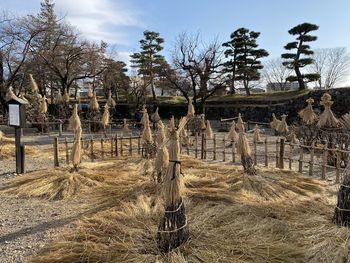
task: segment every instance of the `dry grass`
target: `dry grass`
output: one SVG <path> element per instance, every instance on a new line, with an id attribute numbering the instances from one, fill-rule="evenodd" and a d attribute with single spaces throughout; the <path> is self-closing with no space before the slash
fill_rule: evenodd
<path id="1" fill-rule="evenodd" d="M 1 143 L 0 141 L 0 160 L 3 159 L 8 159 L 15 158 L 15 147 L 14 140 L 13 142 Z M 34 146 L 27 146 L 26 145 L 25 150 L 26 155 L 33 156 L 38 156 L 40 155 L 40 151 Z"/>
<path id="2" fill-rule="evenodd" d="M 156 233 L 163 206 L 158 197 L 160 190 L 150 176 L 145 176 L 142 170 L 145 164 L 143 160 L 134 158 L 88 165 L 91 174 L 97 174 L 104 178 L 104 183 L 83 193 L 89 196 L 88 202 L 95 206 L 102 205 L 105 209 L 77 223 L 77 228 L 68 230 L 59 236 L 57 240 L 43 249 L 39 255 L 28 261 L 37 263 L 46 262 L 168 262 L 175 263 L 188 262 L 336 262 L 336 258 L 343 253 L 344 244 L 349 234 L 348 228 L 339 228 L 331 222 L 335 202 L 333 189 L 324 183 L 300 176 L 292 172 L 259 168 L 256 176 L 245 176 L 240 167 L 218 164 L 210 164 L 184 157 L 182 168 L 185 175 L 185 183 L 187 188 L 186 206 L 189 222 L 191 239 L 185 244 L 168 255 L 161 255 L 157 247 Z"/>

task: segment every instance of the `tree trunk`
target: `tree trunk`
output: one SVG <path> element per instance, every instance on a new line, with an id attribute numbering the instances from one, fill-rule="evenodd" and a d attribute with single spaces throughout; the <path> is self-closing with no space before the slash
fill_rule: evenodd
<path id="1" fill-rule="evenodd" d="M 5 99 L 6 92 L 5 87 L 4 75 L 3 66 L 3 54 L 4 53 L 0 52 L 0 101 L 3 111 L 4 118 L 7 110 L 7 105 Z"/>
<path id="2" fill-rule="evenodd" d="M 299 67 L 295 67 L 296 77 L 297 75 L 297 80 L 299 84 L 299 90 L 303 90 L 307 87 L 305 87 L 305 83 L 304 83 L 302 75 L 300 71 Z"/>
<path id="3" fill-rule="evenodd" d="M 151 87 L 153 100 L 156 101 L 157 99 L 155 91 L 154 83 L 153 74 L 151 74 Z"/>

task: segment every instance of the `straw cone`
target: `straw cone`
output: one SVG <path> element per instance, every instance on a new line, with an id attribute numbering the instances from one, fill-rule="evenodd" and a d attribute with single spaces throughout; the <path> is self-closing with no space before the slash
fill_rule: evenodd
<path id="1" fill-rule="evenodd" d="M 190 98 L 189 97 L 188 106 L 187 118 L 190 118 L 195 116 L 195 111 L 194 107 L 192 103 L 192 99 Z"/>
<path id="2" fill-rule="evenodd" d="M 202 131 L 206 130 L 207 127 L 206 126 L 204 115 L 202 115 L 200 119 L 201 121 L 201 127 L 200 127 Z"/>
<path id="3" fill-rule="evenodd" d="M 238 140 L 238 133 L 236 131 L 236 127 L 235 120 L 234 122 L 233 120 L 231 125 L 230 130 L 227 136 L 230 141 L 232 141 L 237 142 Z"/>
<path id="4" fill-rule="evenodd" d="M 290 134 L 289 133 L 286 137 L 286 140 L 294 144 L 299 144 L 300 142 L 296 135 L 294 131 L 291 131 Z"/>
<path id="5" fill-rule="evenodd" d="M 123 122 L 123 126 L 122 131 L 124 136 L 126 136 L 130 135 L 130 131 L 131 132 L 128 126 L 127 121 L 124 117 Z"/>
<path id="6" fill-rule="evenodd" d="M 180 133 L 181 141 L 182 145 L 188 146 L 186 145 L 191 145 L 191 140 L 190 136 L 188 136 L 186 129 L 182 129 Z"/>
<path id="7" fill-rule="evenodd" d="M 281 121 L 277 119 L 274 113 L 272 113 L 272 121 L 270 122 L 270 126 L 273 130 L 277 130 L 277 127 L 280 125 Z"/>
<path id="8" fill-rule="evenodd" d="M 94 95 L 94 93 L 92 89 L 90 88 L 89 87 L 88 92 L 87 94 L 88 98 L 92 98 Z"/>
<path id="9" fill-rule="evenodd" d="M 317 126 L 319 128 L 335 128 L 340 126 L 340 122 L 339 121 L 334 115 L 331 109 L 331 105 L 335 102 L 331 101 L 331 96 L 327 93 L 326 93 L 322 96 L 320 104 L 324 106 L 324 110 L 320 116 L 318 121 Z"/>
<path id="10" fill-rule="evenodd" d="M 244 132 L 245 130 L 245 126 L 240 113 L 239 112 L 237 121 L 236 126 L 239 132 Z"/>
<path id="11" fill-rule="evenodd" d="M 147 112 L 147 110 L 143 116 L 143 120 L 144 126 L 142 134 L 141 139 L 143 143 L 151 144 L 153 142 L 152 133 L 149 123 L 149 117 Z"/>
<path id="12" fill-rule="evenodd" d="M 72 149 L 71 156 L 71 160 L 74 167 L 76 169 L 81 162 L 81 144 L 82 130 L 80 126 L 79 126 L 77 130 L 75 131 L 75 135 Z"/>
<path id="13" fill-rule="evenodd" d="M 104 112 L 102 116 L 101 123 L 104 129 L 107 129 L 105 128 L 109 125 L 110 119 L 109 107 L 107 103 L 106 104 L 104 108 Z"/>
<path id="14" fill-rule="evenodd" d="M 40 105 L 39 108 L 39 112 L 43 114 L 47 113 L 47 100 L 45 94 L 39 101 Z"/>
<path id="15" fill-rule="evenodd" d="M 208 120 L 207 119 L 206 132 L 206 139 L 213 139 L 214 136 L 210 121 Z"/>
<path id="16" fill-rule="evenodd" d="M 31 91 L 34 93 L 38 92 L 39 90 L 38 86 L 35 80 L 34 79 L 32 74 L 29 74 L 31 86 Z"/>
<path id="17" fill-rule="evenodd" d="M 90 110 L 93 111 L 99 111 L 99 104 L 97 100 L 96 94 L 94 91 L 93 96 L 90 101 Z"/>
<path id="18" fill-rule="evenodd" d="M 156 139 L 157 145 L 160 145 L 164 143 L 166 139 L 165 128 L 163 122 L 160 120 L 157 124 L 157 134 Z"/>
<path id="19" fill-rule="evenodd" d="M 171 130 L 175 129 L 175 121 L 174 116 L 172 116 L 169 123 L 168 129 Z"/>
<path id="20" fill-rule="evenodd" d="M 251 148 L 250 148 L 248 140 L 244 132 L 240 132 L 239 135 L 237 146 L 237 152 L 242 155 L 251 155 Z"/>
<path id="21" fill-rule="evenodd" d="M 81 127 L 81 123 L 80 118 L 78 114 L 78 104 L 75 104 L 73 110 L 72 116 L 70 117 L 69 122 L 68 128 L 74 130 L 72 131 L 76 131 L 80 128 L 78 127 Z"/>
<path id="22" fill-rule="evenodd" d="M 159 117 L 159 112 L 157 111 L 159 111 L 158 107 L 157 107 L 155 112 L 152 114 L 151 118 L 153 122 L 157 122 L 161 120 L 160 115 Z"/>
<path id="23" fill-rule="evenodd" d="M 63 102 L 63 98 L 60 91 L 59 91 L 56 93 L 55 94 L 54 100 L 55 104 L 59 104 Z"/>
<path id="24" fill-rule="evenodd" d="M 315 101 L 311 98 L 310 98 L 306 100 L 306 101 L 308 105 L 303 109 L 298 112 L 299 117 L 303 120 L 303 122 L 309 125 L 313 124 L 317 119 L 317 115 L 316 114 L 313 110 L 312 105 L 314 102 Z"/>
<path id="25" fill-rule="evenodd" d="M 253 138 L 254 142 L 259 142 L 261 141 L 260 130 L 258 125 L 256 124 L 254 128 L 254 133 L 253 137 L 254 136 Z"/>
<path id="26" fill-rule="evenodd" d="M 69 94 L 68 94 L 66 89 L 64 89 L 63 99 L 61 100 L 65 103 L 68 103 L 70 100 Z"/>
<path id="27" fill-rule="evenodd" d="M 285 134 L 289 132 L 289 128 L 287 124 L 286 119 L 287 115 L 284 114 L 280 117 L 282 117 L 281 121 L 279 122 L 277 127 L 276 128 L 277 131 L 281 133 Z"/>
<path id="28" fill-rule="evenodd" d="M 141 120 L 141 124 L 144 125 L 146 124 L 146 117 L 147 115 L 147 120 L 149 124 L 149 118 L 147 110 L 146 105 L 143 105 L 143 109 L 142 110 L 143 114 Z"/>
<path id="29" fill-rule="evenodd" d="M 114 108 L 116 106 L 116 102 L 115 101 L 112 97 L 111 91 L 109 91 L 107 102 L 106 102 L 109 108 Z"/>

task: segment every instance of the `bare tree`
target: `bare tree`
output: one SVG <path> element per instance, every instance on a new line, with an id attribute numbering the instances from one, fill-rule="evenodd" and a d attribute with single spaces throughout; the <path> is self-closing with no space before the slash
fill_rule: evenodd
<path id="1" fill-rule="evenodd" d="M 292 74 L 292 70 L 284 66 L 283 66 L 281 58 L 277 58 L 266 61 L 264 64 L 264 67 L 262 71 L 263 78 L 264 78 L 267 83 L 272 89 L 277 90 L 282 90 L 282 91 L 286 89 L 287 78 Z"/>
<path id="2" fill-rule="evenodd" d="M 188 99 L 189 95 L 187 85 L 181 86 L 185 83 L 191 85 L 191 95 L 193 95 L 193 103 L 198 110 L 202 110 L 206 100 L 213 95 L 218 89 L 223 88 L 222 73 L 220 69 L 222 65 L 222 52 L 221 47 L 217 41 L 215 40 L 210 43 L 205 44 L 200 41 L 199 35 L 191 36 L 184 33 L 178 36 L 176 40 L 174 50 L 172 55 L 173 67 L 170 80 L 179 91 Z"/>
<path id="3" fill-rule="evenodd" d="M 316 83 L 317 86 L 324 89 L 329 89 L 333 88 L 344 80 L 349 72 L 350 60 L 350 56 L 345 47 L 339 47 L 335 48 L 316 49 L 312 57 L 314 62 L 309 66 L 308 70 L 320 74 L 320 79 Z"/>

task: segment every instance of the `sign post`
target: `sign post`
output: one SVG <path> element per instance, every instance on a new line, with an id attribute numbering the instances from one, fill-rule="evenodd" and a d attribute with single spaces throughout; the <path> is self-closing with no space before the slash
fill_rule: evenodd
<path id="1" fill-rule="evenodd" d="M 21 174 L 25 172 L 25 162 L 24 145 L 21 144 L 21 140 L 22 130 L 25 126 L 26 121 L 25 114 L 25 105 L 29 103 L 17 97 L 8 101 L 9 109 L 9 126 L 13 127 L 15 128 L 15 132 L 16 162 L 16 173 Z"/>

